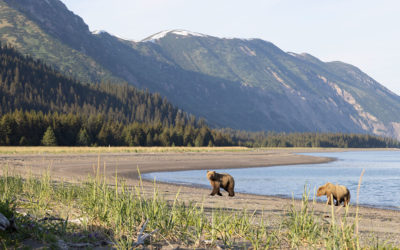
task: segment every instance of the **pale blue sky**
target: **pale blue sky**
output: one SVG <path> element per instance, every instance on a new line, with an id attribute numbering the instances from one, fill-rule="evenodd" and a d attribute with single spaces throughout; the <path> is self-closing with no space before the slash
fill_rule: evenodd
<path id="1" fill-rule="evenodd" d="M 290 51 L 298 53 L 307 52 L 325 61 L 340 60 L 354 65 L 400 96 L 400 0 L 238 0 L 62 0 L 70 10 L 82 17 L 89 26 L 90 30 L 105 30 L 114 35 L 131 40 L 140 40 L 160 31 L 172 29 L 183 29 L 220 37 L 259 38 L 272 42 L 285 51 Z"/>

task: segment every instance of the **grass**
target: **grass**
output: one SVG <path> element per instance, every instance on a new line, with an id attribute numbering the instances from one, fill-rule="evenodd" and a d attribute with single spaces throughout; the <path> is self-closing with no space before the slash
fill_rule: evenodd
<path id="1" fill-rule="evenodd" d="M 19 146 L 0 146 L 0 154 L 62 154 L 68 153 L 75 154 L 98 153 L 150 153 L 173 152 L 207 152 L 236 151 L 250 151 L 254 149 L 245 147 L 66 147 L 60 146 L 56 147 L 36 146 L 21 147 Z"/>
<path id="2" fill-rule="evenodd" d="M 172 202 L 166 201 L 160 193 L 155 182 L 152 195 L 145 193 L 142 185 L 128 186 L 116 176 L 113 186 L 106 183 L 106 178 L 97 171 L 97 175 L 80 184 L 75 184 L 53 181 L 48 172 L 43 174 L 41 178 L 26 177 L 10 174 L 6 167 L 0 179 L 0 211 L 8 217 L 14 216 L 18 229 L 15 233 L 11 231 L 0 232 L 0 247 L 9 248 L 29 246 L 33 242 L 47 248 L 58 248 L 62 246 L 92 248 L 100 245 L 120 249 L 129 249 L 134 247 L 140 235 L 140 230 L 144 228 L 144 233 L 153 233 L 143 243 L 152 247 L 177 246 L 188 248 L 233 248 L 238 249 L 303 248 L 356 249 L 364 248 L 379 249 L 389 249 L 393 247 L 374 240 L 372 245 L 360 246 L 355 222 L 351 223 L 347 220 L 347 213 L 342 217 L 337 217 L 332 205 L 331 221 L 327 221 L 315 215 L 309 200 L 309 192 L 305 189 L 300 207 L 292 204 L 278 226 L 272 226 L 265 213 L 261 211 L 233 210 L 218 208 L 205 209 L 204 204 L 179 200 L 179 191 Z"/>
<path id="3" fill-rule="evenodd" d="M 298 150 L 303 151 L 319 151 L 340 150 L 359 150 L 355 148 L 348 148 L 344 149 L 340 148 L 322 148 L 314 147 L 316 148 L 302 147 L 262 147 L 258 148 L 238 147 L 113 147 L 78 147 L 58 146 L 54 147 L 40 146 L 0 146 L 0 154 L 82 154 L 115 153 L 165 153 L 172 152 L 170 153 L 191 152 L 238 152 L 271 150 L 294 151 Z M 382 150 L 381 148 L 376 148 L 366 149 L 364 148 L 360 150 Z M 384 150 L 388 150 L 386 147 Z"/>
<path id="4" fill-rule="evenodd" d="M 322 225 L 318 220 L 317 222 L 318 217 L 314 215 L 314 211 L 309 205 L 309 196 L 310 194 L 305 186 L 304 193 L 303 191 L 302 201 L 300 209 L 296 208 L 294 200 L 287 217 L 284 222 L 288 230 L 287 234 L 291 244 L 291 248 L 300 245 L 305 242 L 308 244 L 314 244 L 318 241 L 322 234 Z"/>

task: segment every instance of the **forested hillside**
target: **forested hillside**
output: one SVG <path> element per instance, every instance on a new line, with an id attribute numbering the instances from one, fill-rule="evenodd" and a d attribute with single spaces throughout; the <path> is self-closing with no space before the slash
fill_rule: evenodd
<path id="1" fill-rule="evenodd" d="M 71 78 L 66 77 L 39 61 L 22 55 L 12 48 L 0 45 L 0 97 L 1 103 L 0 110 L 0 114 L 19 109 L 28 110 L 35 110 L 45 112 L 56 112 L 71 113 L 83 115 L 103 114 L 106 118 L 126 122 L 132 122 L 161 123 L 165 125 L 173 125 L 177 119 L 185 125 L 188 115 L 176 108 L 165 99 L 158 94 L 151 94 L 145 91 L 141 91 L 127 84 L 113 85 L 105 83 L 95 84 L 82 84 Z"/>
<path id="2" fill-rule="evenodd" d="M 0 45 L 0 98 L 1 102 L 0 111 L 0 145 L 98 145 L 179 146 L 195 145 L 199 146 L 218 145 L 232 145 L 230 137 L 219 132 L 210 130 L 203 120 L 199 120 L 176 108 L 158 94 L 151 94 L 146 91 L 141 91 L 127 84 L 113 85 L 105 83 L 95 84 L 83 84 L 73 79 L 66 77 L 40 61 L 22 55 L 12 48 Z M 42 139 L 46 131 L 49 136 L 55 138 L 47 141 Z"/>

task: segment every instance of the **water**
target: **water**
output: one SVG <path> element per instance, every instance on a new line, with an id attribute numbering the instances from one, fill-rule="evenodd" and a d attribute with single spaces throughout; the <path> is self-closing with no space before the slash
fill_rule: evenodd
<path id="1" fill-rule="evenodd" d="M 400 151 L 363 151 L 361 152 L 312 153 L 305 153 L 305 155 L 311 155 L 337 158 L 337 161 L 322 164 L 300 165 L 238 169 L 231 169 L 217 170 L 217 172 L 225 172 L 231 174 L 235 179 L 235 191 L 237 192 L 266 195 L 301 198 L 305 184 L 311 192 L 312 198 L 316 189 L 327 182 L 336 183 L 347 186 L 351 193 L 351 203 L 356 204 L 358 182 L 363 168 L 365 170 L 360 191 L 359 203 L 363 205 L 400 210 Z M 150 179 L 165 182 L 210 187 L 205 170 L 194 170 L 192 171 L 162 172 L 149 173 L 142 176 L 146 179 Z M 326 201 L 326 197 L 318 197 L 317 200 Z M 223 195 L 227 195 L 226 191 L 222 190 Z"/>

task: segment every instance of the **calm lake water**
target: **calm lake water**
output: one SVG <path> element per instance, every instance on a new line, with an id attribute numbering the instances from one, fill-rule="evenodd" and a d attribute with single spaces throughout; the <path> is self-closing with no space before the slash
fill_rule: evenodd
<path id="1" fill-rule="evenodd" d="M 359 178 L 363 169 L 365 169 L 365 173 L 363 177 L 360 191 L 359 202 L 361 204 L 370 206 L 400 210 L 400 151 L 368 151 L 360 152 L 317 153 L 303 153 L 307 155 L 330 157 L 336 158 L 338 160 L 328 163 L 322 164 L 300 165 L 268 167 L 249 168 L 243 169 L 226 169 L 217 171 L 231 174 L 235 179 L 235 191 L 237 192 L 276 196 L 301 198 L 306 184 L 310 192 L 310 197 L 312 198 L 318 187 L 328 181 L 336 184 L 336 183 L 347 186 L 351 193 L 351 204 L 356 204 L 357 188 Z M 210 187 L 205 170 L 195 170 L 193 171 L 157 172 L 143 175 L 144 178 L 164 182 Z M 326 201 L 326 197 L 320 197 L 316 200 Z M 227 195 L 227 191 L 221 190 L 223 196 Z"/>

